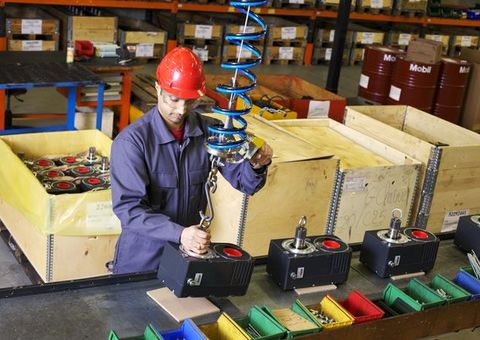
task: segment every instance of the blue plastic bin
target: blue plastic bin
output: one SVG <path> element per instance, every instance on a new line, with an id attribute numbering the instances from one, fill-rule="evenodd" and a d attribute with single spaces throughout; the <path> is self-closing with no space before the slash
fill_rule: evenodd
<path id="1" fill-rule="evenodd" d="M 207 340 L 207 338 L 200 330 L 191 319 L 186 319 L 178 329 L 162 332 L 160 333 L 163 339 L 168 340 L 175 340 L 179 339 L 192 340 Z"/>
<path id="2" fill-rule="evenodd" d="M 454 280 L 454 283 L 465 289 L 467 291 L 472 294 L 470 298 L 470 300 L 476 300 L 480 299 L 480 281 L 470 274 L 464 271 L 459 271 L 456 276 Z"/>

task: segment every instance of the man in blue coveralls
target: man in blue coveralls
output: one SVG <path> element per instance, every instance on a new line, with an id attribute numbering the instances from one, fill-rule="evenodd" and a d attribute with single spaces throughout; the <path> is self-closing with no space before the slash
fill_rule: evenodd
<path id="1" fill-rule="evenodd" d="M 113 273 L 118 274 L 154 270 L 158 268 L 164 245 L 168 241 L 182 244 L 186 249 L 199 254 L 206 252 L 210 241 L 210 233 L 199 228 L 200 217 L 198 212 L 205 209 L 206 203 L 204 187 L 210 168 L 209 154 L 204 147 L 208 136 L 207 127 L 216 121 L 193 111 L 197 99 L 206 93 L 205 78 L 201 61 L 190 49 L 176 48 L 165 56 L 159 65 L 156 72 L 157 80 L 156 87 L 158 98 L 158 105 L 125 129 L 117 136 L 112 145 L 111 156 L 111 176 L 113 209 L 121 222 L 122 231 L 117 243 L 113 265 Z M 265 143 L 251 160 L 236 164 L 229 164 L 219 168 L 222 174 L 234 188 L 250 195 L 261 189 L 265 183 L 268 165 L 271 163 L 272 149 Z"/>

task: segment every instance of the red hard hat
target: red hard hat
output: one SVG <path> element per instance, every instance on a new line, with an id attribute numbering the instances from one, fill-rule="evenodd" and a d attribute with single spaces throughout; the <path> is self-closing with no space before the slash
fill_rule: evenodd
<path id="1" fill-rule="evenodd" d="M 206 91 L 206 83 L 201 60 L 191 49 L 185 48 L 175 48 L 164 57 L 158 66 L 156 72 L 157 80 L 161 88 L 170 94 L 182 99 L 195 99 L 204 95 Z"/>

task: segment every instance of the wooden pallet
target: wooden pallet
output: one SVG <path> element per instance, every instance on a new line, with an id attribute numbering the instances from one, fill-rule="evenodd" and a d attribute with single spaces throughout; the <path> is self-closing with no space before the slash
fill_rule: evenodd
<path id="1" fill-rule="evenodd" d="M 271 46 L 288 47 L 305 47 L 307 43 L 307 41 L 302 39 L 295 39 L 289 40 L 279 39 L 276 39 L 272 40 L 267 40 L 267 46 Z"/>
<path id="2" fill-rule="evenodd" d="M 275 65 L 273 64 L 280 65 L 303 65 L 303 59 L 299 60 L 293 59 L 289 60 L 283 59 L 274 59 L 267 57 L 263 59 L 263 64 L 268 65 Z"/>

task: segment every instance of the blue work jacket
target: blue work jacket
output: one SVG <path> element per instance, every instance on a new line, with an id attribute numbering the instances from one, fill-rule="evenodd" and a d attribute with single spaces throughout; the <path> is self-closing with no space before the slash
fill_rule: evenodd
<path id="1" fill-rule="evenodd" d="M 198 224 L 200 220 L 199 211 L 206 207 L 206 199 L 204 187 L 210 168 L 209 155 L 204 147 L 208 135 L 207 126 L 217 122 L 213 119 L 193 112 L 186 119 L 183 143 L 176 141 L 161 117 L 157 106 L 120 133 L 113 142 L 111 150 L 111 179 L 113 211 L 121 221 L 122 232 L 117 242 L 113 266 L 113 273 L 127 273 L 154 270 L 158 268 L 163 247 L 167 241 L 179 243 L 182 230 L 186 227 Z M 220 172 L 233 187 L 249 195 L 254 195 L 266 182 L 266 169 L 260 173 L 254 170 L 248 161 L 238 164 L 229 164 L 220 168 Z"/>

